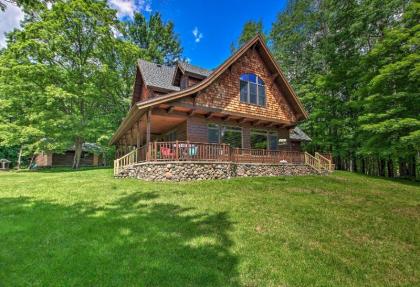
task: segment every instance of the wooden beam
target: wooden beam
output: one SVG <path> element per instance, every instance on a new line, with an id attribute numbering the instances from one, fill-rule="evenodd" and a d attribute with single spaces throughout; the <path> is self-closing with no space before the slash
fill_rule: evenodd
<path id="1" fill-rule="evenodd" d="M 174 111 L 172 111 L 169 115 L 166 111 L 166 109 L 155 108 L 154 110 L 153 108 L 152 114 L 155 115 L 170 117 L 185 118 L 189 117 L 188 116 L 188 112 Z"/>
<path id="2" fill-rule="evenodd" d="M 166 109 L 167 114 L 168 113 L 172 113 L 174 110 L 175 106 L 170 106 L 170 107 Z"/>
<path id="3" fill-rule="evenodd" d="M 244 117 L 237 122 L 240 124 L 244 123 L 249 119 L 245 117 Z"/>
<path id="4" fill-rule="evenodd" d="M 194 109 L 192 109 L 189 113 L 188 111 L 188 116 L 191 117 L 197 113 L 198 112 Z"/>
<path id="5" fill-rule="evenodd" d="M 149 109 L 147 112 L 146 117 L 146 145 L 149 145 L 150 141 L 151 129 L 151 112 L 153 112 Z"/>
<path id="6" fill-rule="evenodd" d="M 226 116 L 225 116 L 221 118 L 223 122 L 224 121 L 228 121 L 232 118 L 228 115 Z"/>

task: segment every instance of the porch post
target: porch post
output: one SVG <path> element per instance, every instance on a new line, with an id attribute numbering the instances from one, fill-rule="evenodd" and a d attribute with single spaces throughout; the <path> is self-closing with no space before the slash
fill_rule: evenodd
<path id="1" fill-rule="evenodd" d="M 149 161 L 151 157 L 150 137 L 151 129 L 151 110 L 148 110 L 146 116 L 146 160 Z"/>
<path id="2" fill-rule="evenodd" d="M 127 135 L 125 135 L 124 138 L 124 154 L 127 154 L 128 152 L 127 139 Z"/>
<path id="3" fill-rule="evenodd" d="M 138 121 L 137 128 L 137 148 L 140 148 L 141 144 L 141 119 Z"/>
<path id="4" fill-rule="evenodd" d="M 150 109 L 147 113 L 147 126 L 146 141 L 147 146 L 150 142 L 151 136 L 151 111 Z"/>

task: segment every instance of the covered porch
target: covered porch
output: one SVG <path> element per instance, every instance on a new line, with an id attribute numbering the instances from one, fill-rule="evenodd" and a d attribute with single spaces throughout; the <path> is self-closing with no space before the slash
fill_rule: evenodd
<path id="1" fill-rule="evenodd" d="M 117 146 L 116 160 L 114 162 L 114 174 L 118 175 L 122 169 L 137 164 L 148 162 L 176 162 L 181 163 L 198 162 L 241 163 L 264 164 L 293 164 L 308 165 L 319 171 L 333 169 L 333 165 L 329 159 L 317 153 L 313 155 L 297 150 L 293 150 L 289 144 L 289 130 L 294 127 L 296 123 L 237 113 L 196 105 L 193 98 L 149 107 L 143 106 L 129 118 L 124 121 L 124 125 L 120 127 L 113 139 L 112 143 Z"/>

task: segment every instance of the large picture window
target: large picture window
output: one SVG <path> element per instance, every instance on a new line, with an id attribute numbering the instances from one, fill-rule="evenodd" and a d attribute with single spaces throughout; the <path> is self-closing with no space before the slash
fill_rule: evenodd
<path id="1" fill-rule="evenodd" d="M 254 149 L 262 149 L 277 150 L 278 148 L 278 136 L 276 132 L 263 130 L 252 130 L 251 133 L 251 148 Z"/>
<path id="2" fill-rule="evenodd" d="M 247 73 L 240 76 L 240 100 L 241 102 L 253 104 L 261 106 L 265 106 L 266 102 L 265 90 L 265 86 L 263 80 L 255 74 L 251 74 Z"/>
<path id="3" fill-rule="evenodd" d="M 229 144 L 231 147 L 240 148 L 242 147 L 242 129 L 237 127 L 231 127 L 223 126 L 221 136 L 222 134 L 222 143 Z"/>
<path id="4" fill-rule="evenodd" d="M 232 147 L 242 148 L 242 129 L 238 127 L 222 126 L 215 124 L 208 124 L 208 142 L 211 143 L 223 143 L 228 144 Z"/>

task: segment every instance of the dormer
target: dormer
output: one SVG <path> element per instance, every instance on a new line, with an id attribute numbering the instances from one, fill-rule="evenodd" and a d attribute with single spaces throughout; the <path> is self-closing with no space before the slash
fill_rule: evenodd
<path id="1" fill-rule="evenodd" d="M 200 82 L 206 78 L 210 75 L 212 71 L 198 67 L 182 61 L 178 61 L 175 67 L 175 71 L 172 83 L 172 85 L 179 87 L 182 90 L 192 86 Z"/>

